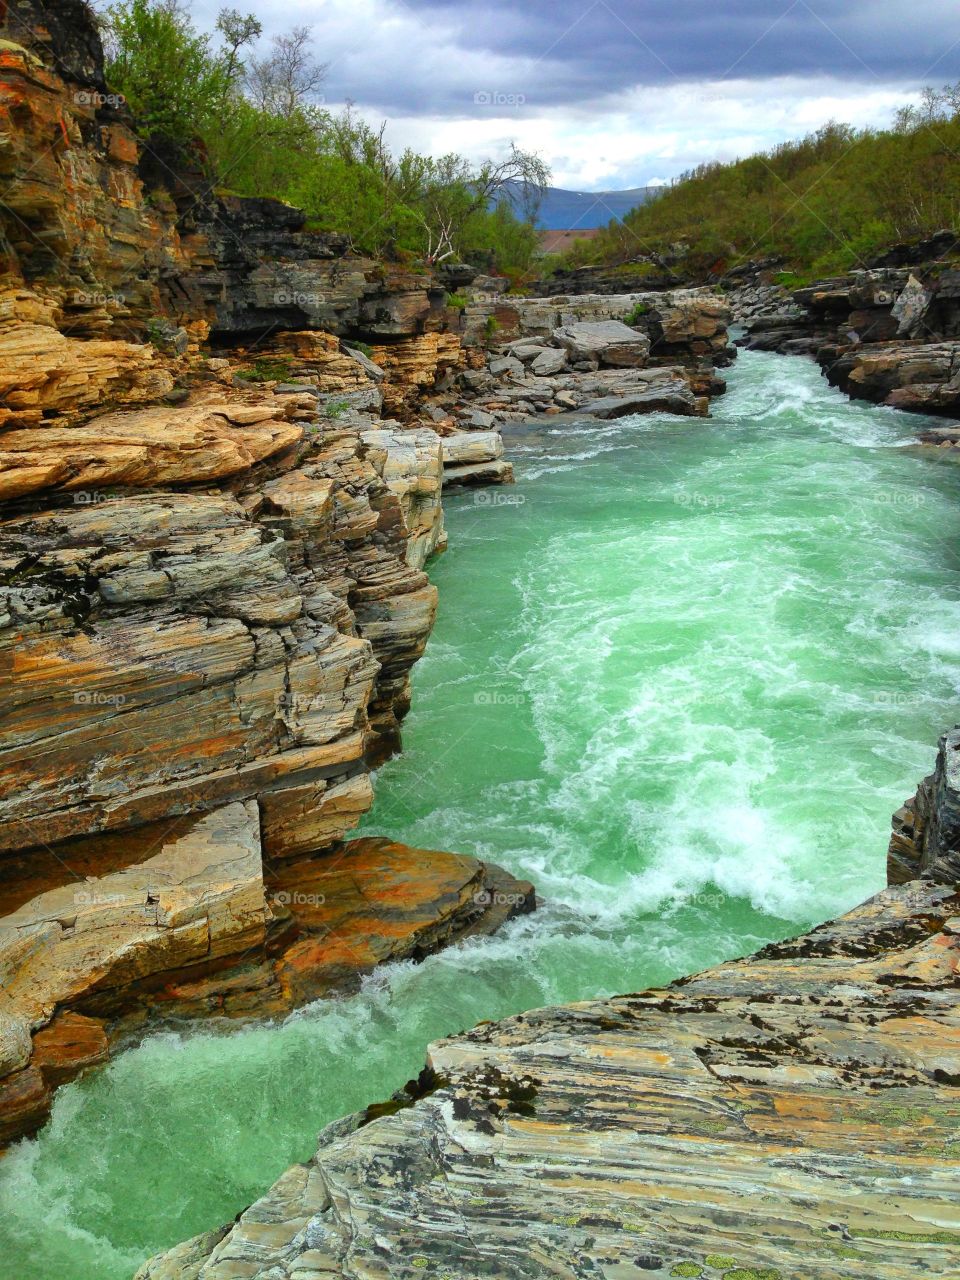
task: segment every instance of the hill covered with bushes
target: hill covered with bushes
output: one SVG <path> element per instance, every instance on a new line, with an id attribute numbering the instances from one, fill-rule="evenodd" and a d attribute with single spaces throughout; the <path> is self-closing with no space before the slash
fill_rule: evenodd
<path id="1" fill-rule="evenodd" d="M 924 92 L 921 106 L 901 109 L 890 129 L 858 129 L 832 122 L 809 136 L 735 162 L 704 164 L 681 177 L 654 199 L 608 225 L 597 239 L 577 245 L 563 266 L 625 264 L 665 256 L 681 274 L 699 278 L 717 277 L 748 260 L 778 255 L 792 272 L 805 279 L 841 272 L 863 264 L 893 242 L 924 238 L 943 228 L 956 228 L 960 214 L 960 84 Z"/>

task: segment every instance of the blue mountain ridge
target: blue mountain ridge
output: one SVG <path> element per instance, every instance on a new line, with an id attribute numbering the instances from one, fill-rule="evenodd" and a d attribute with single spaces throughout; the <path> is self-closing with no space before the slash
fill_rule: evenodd
<path id="1" fill-rule="evenodd" d="M 641 187 L 617 191 L 582 192 L 553 187 L 548 187 L 540 207 L 537 226 L 541 230 L 591 229 L 604 226 L 614 219 L 620 219 L 631 209 L 653 198 L 661 188 L 655 187 Z"/>

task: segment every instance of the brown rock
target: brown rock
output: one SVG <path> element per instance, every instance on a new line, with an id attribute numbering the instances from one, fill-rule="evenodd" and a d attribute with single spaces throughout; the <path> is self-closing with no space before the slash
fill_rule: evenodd
<path id="1" fill-rule="evenodd" d="M 33 1065 L 40 1070 L 45 1084 L 51 1091 L 75 1078 L 86 1068 L 103 1063 L 109 1057 L 109 1044 L 102 1021 L 66 1011 L 57 1014 L 51 1022 L 33 1036 Z"/>

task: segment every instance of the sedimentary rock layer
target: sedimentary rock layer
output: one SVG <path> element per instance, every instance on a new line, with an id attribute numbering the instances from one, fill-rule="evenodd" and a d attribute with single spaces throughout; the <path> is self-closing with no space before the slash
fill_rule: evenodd
<path id="1" fill-rule="evenodd" d="M 307 1001 L 355 988 L 362 976 L 386 960 L 418 958 L 458 938 L 495 929 L 511 915 L 535 909 L 533 887 L 473 858 L 411 848 L 386 840 L 358 839 L 324 853 L 279 863 L 263 858 L 258 803 L 246 800 L 199 817 L 190 814 L 173 824 L 155 824 L 96 843 L 71 843 L 0 866 L 0 1139 L 0 1144 L 28 1134 L 48 1118 L 54 1088 L 107 1057 L 112 1042 L 158 1018 L 278 1016 Z"/>
<path id="2" fill-rule="evenodd" d="M 139 1273 L 141 1280 L 300 1280 L 313 1276 L 571 1277 L 724 1277 L 728 1280 L 864 1280 L 947 1275 L 960 1267 L 959 1153 L 955 1139 L 960 1119 L 960 899 L 953 887 L 916 882 L 885 891 L 851 913 L 808 934 L 660 990 L 522 1015 L 431 1046 L 426 1071 L 393 1103 L 330 1126 L 310 1164 L 294 1166 L 236 1222 L 151 1261 Z"/>
<path id="3" fill-rule="evenodd" d="M 894 815 L 892 836 L 888 854 L 888 883 L 903 883 L 920 876 L 944 882 L 960 881 L 960 724 L 940 737 L 935 771 L 922 781 L 915 795 Z"/>

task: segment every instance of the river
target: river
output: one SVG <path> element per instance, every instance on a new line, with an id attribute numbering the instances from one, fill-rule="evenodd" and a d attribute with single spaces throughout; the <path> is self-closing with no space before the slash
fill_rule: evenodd
<path id="1" fill-rule="evenodd" d="M 451 548 L 430 570 L 442 597 L 437 629 L 418 668 L 403 755 L 382 768 L 365 832 L 491 858 L 536 882 L 544 905 L 491 939 L 476 940 L 423 962 L 385 967 L 354 998 L 316 1003 L 279 1024 L 160 1033 L 59 1093 L 48 1128 L 0 1161 L 0 1273 L 22 1280 L 121 1280 L 151 1252 L 234 1217 L 290 1163 L 310 1157 L 322 1124 L 387 1095 L 420 1069 L 428 1040 L 523 1008 L 642 988 L 752 950 L 848 908 L 882 886 L 890 815 L 932 765 L 937 734 L 955 720 L 960 673 L 960 469 L 902 450 L 919 426 L 916 418 L 847 401 L 827 385 L 812 362 L 750 352 L 741 356 L 709 421 L 653 416 L 610 424 L 542 423 L 507 438 L 518 485 L 455 496 L 447 500 Z"/>

